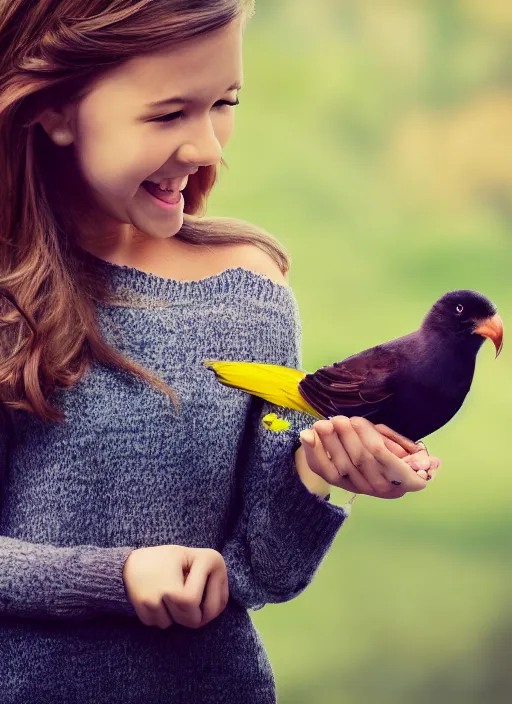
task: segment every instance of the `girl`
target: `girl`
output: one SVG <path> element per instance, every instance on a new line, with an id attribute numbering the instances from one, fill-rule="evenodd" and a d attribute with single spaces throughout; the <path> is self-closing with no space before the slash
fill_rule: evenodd
<path id="1" fill-rule="evenodd" d="M 234 111 L 242 81 L 242 36 L 254 6 L 251 0 L 0 0 L 0 240 L 2 309 L 0 385 L 4 413 L 0 557 L 0 699 L 3 704 L 188 702 L 275 703 L 274 677 L 263 646 L 247 610 L 293 599 L 308 586 L 348 513 L 329 502 L 329 484 L 389 499 L 425 487 L 427 475 L 410 468 L 416 459 L 432 474 L 439 462 L 424 451 L 408 456 L 363 418 L 314 422 L 315 448 L 301 448 L 298 434 L 311 426 L 311 416 L 284 409 L 278 414 L 290 422 L 289 430 L 274 434 L 260 421 L 272 408 L 239 390 L 221 385 L 201 361 L 211 359 L 258 361 L 301 368 L 300 321 L 296 300 L 284 277 L 289 267 L 288 255 L 270 235 L 242 221 L 201 217 L 233 126 Z"/>

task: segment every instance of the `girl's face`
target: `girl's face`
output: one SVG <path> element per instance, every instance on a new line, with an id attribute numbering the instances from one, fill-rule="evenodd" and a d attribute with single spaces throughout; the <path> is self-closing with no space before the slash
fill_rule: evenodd
<path id="1" fill-rule="evenodd" d="M 77 203 L 84 214 L 82 242 L 86 249 L 108 245 L 115 246 L 132 239 L 169 238 L 179 231 L 183 223 L 183 196 L 178 205 L 163 209 L 141 184 L 148 179 L 157 183 L 170 178 L 164 185 L 175 193 L 185 187 L 189 176 L 202 166 L 220 163 L 223 148 L 232 133 L 234 122 L 234 108 L 224 102 L 236 103 L 238 89 L 242 82 L 242 31 L 239 20 L 234 22 L 206 36 L 190 40 L 172 49 L 134 58 L 103 76 L 80 102 L 68 105 L 60 111 L 47 110 L 39 121 L 57 145 L 73 145 L 72 161 L 82 187 L 76 195 Z M 150 103 L 172 99 L 158 107 Z"/>

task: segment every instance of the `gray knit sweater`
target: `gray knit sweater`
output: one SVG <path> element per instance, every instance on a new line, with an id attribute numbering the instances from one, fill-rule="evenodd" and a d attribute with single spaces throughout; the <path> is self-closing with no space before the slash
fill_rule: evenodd
<path id="1" fill-rule="evenodd" d="M 102 335 L 120 351 L 162 377 L 179 395 L 182 410 L 176 411 L 170 399 L 133 375 L 95 364 L 75 387 L 55 390 L 50 400 L 66 414 L 65 425 L 46 424 L 25 411 L 13 411 L 14 429 L 2 432 L 0 515 L 0 704 L 164 704 L 271 704 L 276 701 L 274 677 L 267 654 L 247 610 L 294 599 L 310 582 L 349 512 L 309 492 L 295 473 L 293 452 L 300 431 L 315 422 L 310 415 L 273 406 L 238 389 L 223 386 L 202 362 L 208 359 L 254 361 L 301 368 L 301 327 L 297 301 L 291 289 L 239 266 L 198 281 L 177 281 L 95 259 L 105 268 L 119 301 L 108 305 L 96 304 Z M 213 548 L 223 555 L 228 571 L 230 599 L 224 611 L 206 626 L 194 630 L 177 624 L 165 629 L 146 626 L 138 618 L 126 594 L 121 570 L 132 549 L 163 544 Z M 277 433 L 265 427 L 261 418 L 271 411 L 292 422 L 289 429 Z"/>

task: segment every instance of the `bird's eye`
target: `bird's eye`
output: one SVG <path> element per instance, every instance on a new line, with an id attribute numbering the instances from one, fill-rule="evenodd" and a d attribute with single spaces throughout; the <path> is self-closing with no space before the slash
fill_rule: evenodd
<path id="1" fill-rule="evenodd" d="M 463 306 L 462 304 L 458 304 L 456 307 L 456 310 L 458 314 L 461 314 L 463 310 Z"/>

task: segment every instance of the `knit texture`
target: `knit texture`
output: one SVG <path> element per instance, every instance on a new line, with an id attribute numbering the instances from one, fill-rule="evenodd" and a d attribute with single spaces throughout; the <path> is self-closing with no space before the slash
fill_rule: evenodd
<path id="1" fill-rule="evenodd" d="M 168 397 L 136 377 L 95 363 L 72 389 L 57 389 L 49 400 L 66 414 L 65 425 L 46 424 L 24 411 L 13 411 L 14 431 L 2 433 L 0 516 L 0 703 L 73 704 L 170 704 L 272 704 L 276 701 L 274 676 L 263 643 L 247 611 L 294 598 L 308 586 L 349 512 L 309 492 L 295 471 L 293 455 L 300 431 L 316 420 L 307 414 L 278 407 L 217 381 L 214 371 L 202 365 L 205 360 L 257 361 L 301 369 L 301 323 L 294 291 L 246 268 L 232 268 L 196 282 L 167 279 L 129 267 L 115 265 L 93 257 L 105 270 L 117 299 L 113 304 L 96 304 L 101 333 L 109 343 L 162 378 L 177 392 L 181 405 L 178 411 Z M 143 625 L 129 601 L 122 577 L 123 565 L 133 549 L 165 544 L 213 548 L 222 554 L 228 569 L 230 600 L 224 612 L 200 630 L 175 624 L 166 629 Z M 261 420 L 271 411 L 290 422 L 290 429 L 274 433 Z"/>

